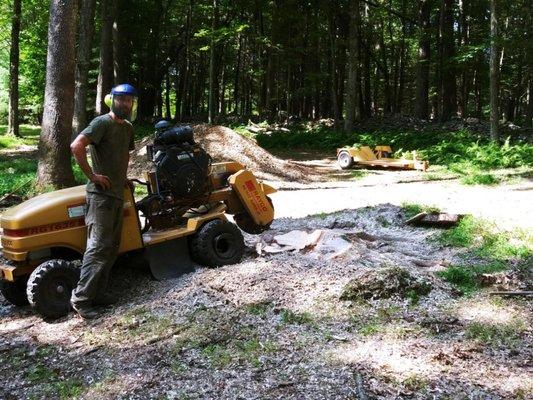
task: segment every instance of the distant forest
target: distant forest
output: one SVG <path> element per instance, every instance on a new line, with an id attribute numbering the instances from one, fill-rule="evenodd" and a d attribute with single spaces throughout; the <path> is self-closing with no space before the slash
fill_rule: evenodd
<path id="1" fill-rule="evenodd" d="M 75 86 L 67 80 L 69 75 L 57 71 L 66 85 L 75 88 L 74 129 L 78 130 L 93 116 L 107 111 L 102 99 L 114 84 L 129 82 L 140 90 L 139 115 L 141 120 L 150 121 L 157 117 L 172 118 L 179 121 L 200 120 L 217 121 L 255 119 L 282 120 L 292 115 L 305 119 L 331 118 L 348 129 L 353 121 L 373 116 L 400 113 L 425 119 L 446 120 L 456 117 L 488 118 L 490 113 L 491 53 L 493 60 L 498 119 L 531 127 L 533 112 L 533 35 L 532 4 L 530 0 L 492 1 L 495 12 L 491 14 L 491 2 L 478 0 L 373 0 L 369 1 L 223 0 L 69 0 L 8 0 L 0 4 L 0 124 L 8 120 L 10 71 L 16 72 L 19 86 L 10 92 L 18 98 L 19 121 L 40 122 L 44 104 L 49 20 L 59 18 L 58 31 L 50 33 L 61 37 L 65 68 L 73 61 Z M 495 24 L 491 35 L 491 15 Z"/>

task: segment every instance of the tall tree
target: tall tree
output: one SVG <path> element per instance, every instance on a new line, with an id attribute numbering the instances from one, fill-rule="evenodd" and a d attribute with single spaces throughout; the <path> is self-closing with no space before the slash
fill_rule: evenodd
<path id="1" fill-rule="evenodd" d="M 428 107 L 429 85 L 430 39 L 430 0 L 419 0 L 419 32 L 418 53 L 417 76 L 417 85 L 416 98 L 415 113 L 418 118 L 424 119 L 428 119 L 429 113 Z"/>
<path id="2" fill-rule="evenodd" d="M 491 8 L 490 27 L 491 31 L 490 50 L 490 127 L 491 139 L 495 141 L 499 139 L 498 125 L 499 123 L 499 106 L 498 102 L 499 88 L 499 68 L 498 45 L 498 25 L 497 0 L 491 0 L 490 6 Z"/>
<path id="3" fill-rule="evenodd" d="M 126 66 L 126 54 L 128 46 L 126 37 L 128 33 L 126 27 L 123 23 L 120 13 L 115 12 L 115 19 L 113 23 L 113 33 L 112 37 L 113 49 L 114 83 L 116 85 L 128 82 L 128 72 Z M 123 0 L 117 1 L 116 10 L 121 10 L 126 6 L 126 2 Z"/>
<path id="4" fill-rule="evenodd" d="M 530 28 L 527 33 L 525 47 L 526 45 L 526 59 L 525 57 L 527 68 L 527 87 L 526 89 L 527 93 L 525 109 L 525 126 L 529 127 L 533 127 L 533 30 Z M 531 27 L 533 24 L 533 6 L 530 2 L 526 2 L 526 11 L 525 15 L 526 23 L 525 25 Z"/>
<path id="5" fill-rule="evenodd" d="M 355 120 L 360 118 L 359 112 L 360 108 L 358 103 L 359 99 L 360 84 L 359 73 L 359 33 L 360 17 L 359 0 L 350 0 L 350 16 L 349 39 L 348 79 L 346 91 L 346 114 L 344 124 L 344 130 L 350 133 L 353 129 Z"/>
<path id="6" fill-rule="evenodd" d="M 9 105 L 8 128 L 8 134 L 13 136 L 20 137 L 19 126 L 19 51 L 21 8 L 21 0 L 13 0 L 13 8 L 11 34 L 10 60 L 9 75 Z"/>
<path id="7" fill-rule="evenodd" d="M 449 119 L 456 114 L 457 109 L 456 98 L 456 82 L 455 63 L 454 59 L 455 55 L 454 32 L 453 28 L 454 24 L 454 11 L 453 13 L 454 0 L 442 0 L 440 28 L 441 34 L 441 47 L 442 63 L 441 67 L 442 81 L 442 106 L 441 119 L 445 121 Z"/>
<path id="8" fill-rule="evenodd" d="M 42 130 L 38 147 L 39 155 L 37 182 L 40 186 L 52 186 L 58 188 L 74 185 L 74 178 L 71 166 L 71 159 L 69 147 L 72 130 L 72 122 L 74 106 L 75 58 L 76 26 L 77 0 L 51 0 L 49 14 L 49 21 L 45 97 Z"/>
<path id="9" fill-rule="evenodd" d="M 94 21 L 96 4 L 96 0 L 85 0 L 81 2 L 79 35 L 77 55 L 75 89 L 75 100 L 73 124 L 74 133 L 77 134 L 86 127 L 87 95 L 88 75 L 90 64 L 92 44 L 94 29 Z"/>
<path id="10" fill-rule="evenodd" d="M 215 99 L 216 89 L 215 84 L 216 76 L 216 43 L 215 32 L 218 27 L 219 11 L 218 4 L 218 0 L 213 0 L 213 10 L 211 32 L 210 56 L 209 75 L 209 95 L 208 118 L 208 123 L 211 124 L 214 122 L 215 112 Z"/>
<path id="11" fill-rule="evenodd" d="M 96 105 L 96 113 L 100 115 L 107 112 L 107 107 L 104 102 L 106 94 L 109 93 L 113 85 L 114 80 L 113 57 L 113 25 L 115 8 L 113 0 L 101 0 L 101 17 L 102 23 L 100 37 L 100 64 L 98 79 Z"/>

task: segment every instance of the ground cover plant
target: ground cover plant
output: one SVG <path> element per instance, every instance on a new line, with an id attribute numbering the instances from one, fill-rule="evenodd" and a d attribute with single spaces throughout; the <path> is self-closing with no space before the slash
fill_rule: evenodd
<path id="1" fill-rule="evenodd" d="M 289 131 L 277 131 L 257 134 L 255 138 L 260 145 L 268 149 L 314 149 L 328 151 L 333 157 L 337 148 L 364 145 L 373 146 L 387 144 L 393 148 L 395 157 L 413 158 L 412 151 L 416 151 L 418 157 L 429 161 L 431 166 L 439 165 L 446 168 L 437 174 L 441 175 L 451 172 L 459 176 L 463 184 L 495 184 L 508 179 L 513 176 L 531 176 L 533 161 L 533 145 L 525 141 L 508 138 L 501 144 L 491 142 L 487 137 L 464 130 L 437 133 L 429 131 L 395 130 L 375 132 L 359 132 L 347 133 L 319 124 L 298 124 Z M 434 171 L 430 180 L 439 179 Z M 498 172 L 503 169 L 514 169 L 505 173 Z"/>

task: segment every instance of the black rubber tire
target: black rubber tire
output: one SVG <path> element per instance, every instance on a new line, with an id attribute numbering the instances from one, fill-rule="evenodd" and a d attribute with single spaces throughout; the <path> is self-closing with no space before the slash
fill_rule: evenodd
<path id="1" fill-rule="evenodd" d="M 349 153 L 348 151 L 342 151 L 338 154 L 338 158 L 337 158 L 340 168 L 344 170 L 349 169 L 353 166 L 354 163 L 353 158 Z"/>
<path id="2" fill-rule="evenodd" d="M 248 213 L 249 212 L 243 211 L 245 212 L 239 213 L 234 215 L 235 222 L 240 229 L 247 233 L 252 234 L 259 234 L 269 229 L 271 224 L 265 225 L 259 225 L 255 223 L 252 218 Z M 267 195 L 267 199 L 272 207 L 274 209 L 273 201 Z"/>
<path id="3" fill-rule="evenodd" d="M 55 319 L 67 315 L 71 308 L 70 299 L 72 291 L 77 285 L 80 275 L 80 270 L 71 262 L 57 259 L 55 260 L 49 260 L 39 265 L 32 273 L 29 278 L 27 288 L 27 295 L 29 302 L 40 315 L 45 318 Z"/>
<path id="4" fill-rule="evenodd" d="M 29 304 L 26 292 L 27 282 L 27 277 L 23 278 L 20 278 L 14 282 L 0 281 L 0 291 L 6 300 L 10 303 L 16 306 L 24 306 Z"/>
<path id="5" fill-rule="evenodd" d="M 205 224 L 191 237 L 189 242 L 192 259 L 200 264 L 211 267 L 234 264 L 241 261 L 244 250 L 244 241 L 242 233 L 237 226 L 229 222 L 217 219 L 210 221 Z"/>

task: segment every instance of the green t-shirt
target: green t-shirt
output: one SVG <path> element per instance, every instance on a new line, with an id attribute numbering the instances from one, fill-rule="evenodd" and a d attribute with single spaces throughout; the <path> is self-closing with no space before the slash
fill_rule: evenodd
<path id="1" fill-rule="evenodd" d="M 95 184 L 89 181 L 87 184 L 87 192 L 103 194 L 121 199 L 123 199 L 125 180 L 126 180 L 129 156 L 129 150 L 134 150 L 134 135 L 133 128 L 130 122 L 126 121 L 123 123 L 115 122 L 109 114 L 105 114 L 95 118 L 91 122 L 81 133 L 89 139 L 91 143 L 89 149 L 92 162 L 93 173 L 108 176 L 111 183 L 111 188 L 106 190 Z"/>

